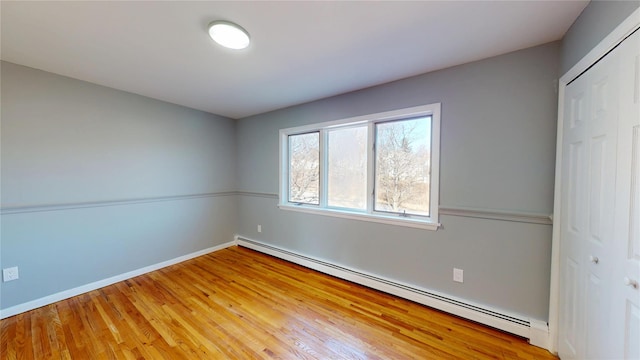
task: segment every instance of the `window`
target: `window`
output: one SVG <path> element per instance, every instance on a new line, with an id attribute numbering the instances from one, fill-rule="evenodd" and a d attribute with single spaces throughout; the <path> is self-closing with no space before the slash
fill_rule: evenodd
<path id="1" fill-rule="evenodd" d="M 327 151 L 328 156 L 327 179 L 327 206 L 360 210 L 366 210 L 367 192 L 367 126 L 358 126 L 327 131 L 328 142 Z"/>
<path id="2" fill-rule="evenodd" d="M 288 135 L 289 162 L 288 175 L 289 190 L 288 201 L 296 203 L 319 204 L 319 178 L 320 174 L 319 165 L 319 132 L 313 132 L 311 133 L 292 135 Z"/>
<path id="3" fill-rule="evenodd" d="M 430 129 L 431 115 L 418 118 L 385 122 L 376 124 L 375 173 L 375 210 L 395 213 L 410 214 L 429 216 L 429 183 Z"/>
<path id="4" fill-rule="evenodd" d="M 301 127 L 280 130 L 280 208 L 356 219 L 423 228 L 435 230 L 438 226 L 438 197 L 440 103 Z"/>

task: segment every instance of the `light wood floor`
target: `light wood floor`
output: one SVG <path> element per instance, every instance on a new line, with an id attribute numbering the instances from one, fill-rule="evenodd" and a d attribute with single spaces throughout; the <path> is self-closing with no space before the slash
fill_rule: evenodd
<path id="1" fill-rule="evenodd" d="M 344 281 L 244 248 L 229 248 L 6 319 L 1 321 L 1 359 L 257 359 L 265 358 L 303 359 L 557 359 L 546 351 L 529 345 L 525 340 L 383 293 Z"/>

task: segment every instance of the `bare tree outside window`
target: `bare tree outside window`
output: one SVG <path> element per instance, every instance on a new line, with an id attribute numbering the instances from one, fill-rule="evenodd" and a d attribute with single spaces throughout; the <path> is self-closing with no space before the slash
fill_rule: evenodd
<path id="1" fill-rule="evenodd" d="M 422 215 L 429 216 L 430 168 L 430 140 L 431 116 L 413 119 L 387 122 L 376 124 L 375 192 L 375 210 L 380 211 Z"/>
<path id="2" fill-rule="evenodd" d="M 288 136 L 289 142 L 289 201 L 296 203 L 319 204 L 319 180 L 320 176 L 319 165 L 320 161 L 319 142 L 319 132 Z"/>

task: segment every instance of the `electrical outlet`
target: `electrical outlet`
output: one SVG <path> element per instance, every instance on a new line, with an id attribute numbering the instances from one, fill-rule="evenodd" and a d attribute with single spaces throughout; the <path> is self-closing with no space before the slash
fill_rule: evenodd
<path id="1" fill-rule="evenodd" d="M 454 268 L 453 271 L 453 281 L 463 283 L 463 270 L 461 269 Z"/>
<path id="2" fill-rule="evenodd" d="M 3 281 L 6 282 L 14 280 L 16 280 L 19 278 L 19 274 L 18 267 L 13 267 L 9 268 L 3 269 Z"/>
<path id="3" fill-rule="evenodd" d="M 262 228 L 261 225 L 257 225 L 257 232 L 260 233 L 262 232 Z"/>

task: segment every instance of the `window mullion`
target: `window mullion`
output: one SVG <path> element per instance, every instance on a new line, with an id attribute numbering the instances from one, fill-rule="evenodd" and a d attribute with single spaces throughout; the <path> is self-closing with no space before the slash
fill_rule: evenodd
<path id="1" fill-rule="evenodd" d="M 280 192 L 279 197 L 282 204 L 288 203 L 289 199 L 289 190 L 290 182 L 289 178 L 290 168 L 290 155 L 289 157 L 290 147 L 288 141 L 288 136 L 282 129 L 280 132 L 280 142 L 279 151 L 280 159 L 279 170 Z"/>
<path id="2" fill-rule="evenodd" d="M 326 209 L 328 201 L 328 146 L 327 148 L 328 140 L 328 132 L 323 129 L 319 129 L 319 157 L 320 172 L 319 181 L 320 179 L 319 188 L 319 206 Z"/>
<path id="3" fill-rule="evenodd" d="M 367 149 L 367 213 L 371 214 L 373 213 L 375 198 L 375 123 L 371 121 L 368 124 Z"/>

